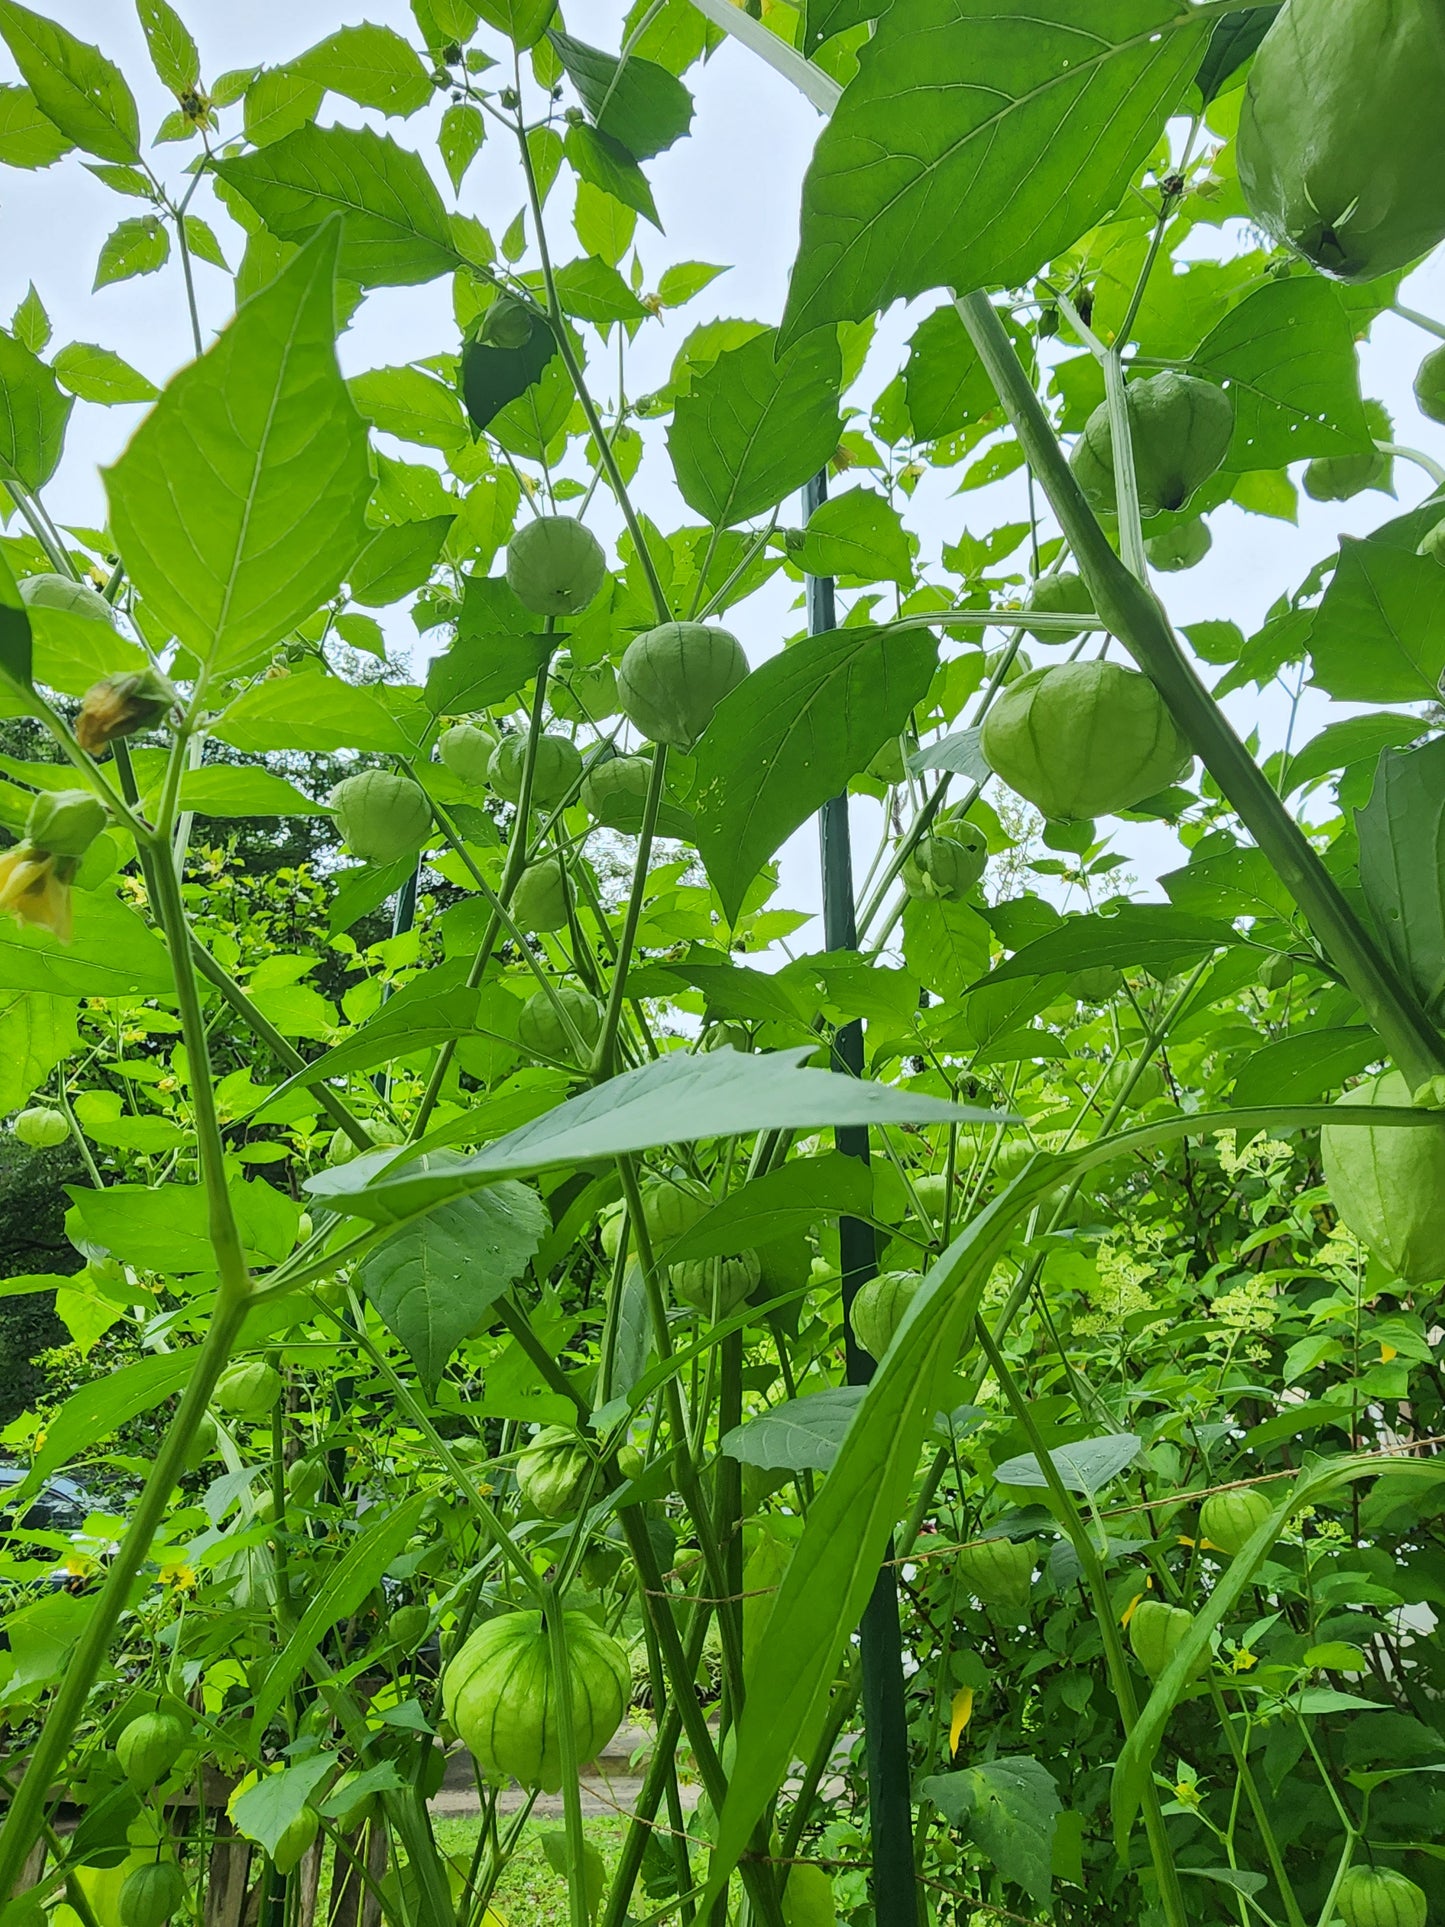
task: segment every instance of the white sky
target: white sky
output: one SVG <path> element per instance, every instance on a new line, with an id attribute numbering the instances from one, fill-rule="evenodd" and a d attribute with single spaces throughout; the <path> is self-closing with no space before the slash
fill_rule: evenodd
<path id="1" fill-rule="evenodd" d="M 629 390 L 636 395 L 659 385 L 681 340 L 698 323 L 719 314 L 778 320 L 796 242 L 800 187 L 820 118 L 781 78 L 731 41 L 685 77 L 698 102 L 692 137 L 647 165 L 666 235 L 638 226 L 649 288 L 669 263 L 690 258 L 732 266 L 689 307 L 645 328 L 630 353 Z M 55 345 L 71 340 L 101 342 L 162 383 L 192 353 L 179 268 L 89 292 L 100 245 L 118 220 L 144 210 L 106 190 L 73 155 L 39 174 L 0 170 L 0 318 L 8 317 L 33 278 L 53 322 Z M 1275 597 L 1294 586 L 1341 532 L 1363 534 L 1400 510 L 1373 491 L 1339 506 L 1302 502 L 1299 529 L 1225 506 L 1211 517 L 1215 549 L 1200 567 L 1157 582 L 1177 624 L 1229 617 L 1249 635 Z M 285 61 L 342 24 L 370 18 L 416 37 L 405 0 L 180 0 L 180 9 L 200 46 L 206 79 L 232 67 Z M 347 373 L 455 347 L 449 281 L 414 289 L 378 289 L 369 295 L 340 348 Z M 46 494 L 57 520 L 94 524 L 104 512 L 97 467 L 117 455 L 141 410 L 76 405 L 65 462 Z M 1396 439 L 1445 458 L 1441 429 L 1418 416 L 1410 383 L 1431 341 L 1410 324 L 1386 316 L 1363 351 L 1364 391 L 1384 401 L 1396 420 Z M 143 132 L 148 135 L 172 103 L 151 76 L 139 25 L 125 0 L 47 0 L 44 10 L 120 62 L 140 100 Z M 925 563 L 966 526 L 977 534 L 1019 514 L 1018 478 L 958 499 L 956 469 L 929 477 L 915 498 L 910 520 L 922 535 Z M 460 204 L 500 236 L 521 202 L 513 158 L 493 135 L 464 183 Z M 788 611 L 789 587 L 776 583 L 730 616 L 755 664 L 776 651 L 801 619 Z M 869 401 L 900 363 L 902 344 L 932 301 L 885 317 L 858 396 Z M 809 826 L 784 850 L 782 904 L 813 909 L 818 900 L 815 832 Z M 1175 838 L 1160 826 L 1124 826 L 1120 839 L 1143 883 L 1182 860 Z M 625 0 L 566 0 L 568 31 L 607 49 L 619 45 Z M 645 460 L 638 486 L 641 505 L 664 528 L 696 520 L 677 499 L 661 451 Z M 1268 748 L 1278 742 L 1285 714 L 1284 700 L 1242 691 L 1226 704 L 1240 730 L 1261 728 Z M 214 331 L 231 312 L 231 282 L 215 268 L 197 264 L 202 324 Z M 1438 258 L 1415 275 L 1401 298 L 1428 313 L 1445 314 L 1445 271 Z M 854 804 L 854 836 L 860 871 L 871 855 L 879 812 L 865 801 Z M 387 127 L 401 143 L 426 150 L 438 107 Z M 576 252 L 561 184 L 548 210 L 561 260 Z M 1397 463 L 1400 509 L 1430 492 L 1422 470 Z M 150 153 L 158 172 L 175 184 L 191 148 L 167 145 Z M 199 203 L 235 266 L 241 241 L 220 209 Z M 1341 710 L 1312 695 L 1297 743 Z M 392 642 L 411 648 L 415 635 L 404 613 L 386 618 Z M 355 119 L 359 110 L 332 96 L 322 118 Z M 450 190 L 431 146 L 427 158 L 450 203 Z M 12 77 L 0 47 L 0 77 Z M 796 504 L 781 519 L 802 522 Z"/>

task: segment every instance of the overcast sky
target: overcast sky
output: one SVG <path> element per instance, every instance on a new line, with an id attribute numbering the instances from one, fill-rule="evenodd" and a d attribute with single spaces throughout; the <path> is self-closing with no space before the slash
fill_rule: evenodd
<path id="1" fill-rule="evenodd" d="M 801 181 L 820 122 L 817 113 L 771 71 L 731 41 L 686 77 L 698 103 L 692 136 L 647 166 L 666 234 L 637 230 L 649 287 L 674 260 L 704 260 L 731 267 L 693 304 L 644 329 L 631 353 L 630 391 L 657 386 L 689 329 L 716 314 L 778 320 L 796 240 Z M 119 219 L 142 210 L 101 187 L 74 155 L 39 174 L 0 170 L 0 318 L 8 317 L 33 279 L 53 321 L 56 345 L 72 339 L 109 345 L 160 383 L 192 353 L 178 266 L 90 293 L 100 244 Z M 1364 533 L 1399 510 L 1374 491 L 1339 506 L 1302 502 L 1299 528 L 1225 507 L 1213 514 L 1214 551 L 1198 569 L 1159 582 L 1176 624 L 1229 617 L 1250 634 L 1277 595 L 1294 587 L 1340 532 Z M 344 24 L 367 18 L 415 35 L 405 0 L 178 0 L 199 45 L 207 81 L 228 68 L 284 61 Z M 369 295 L 340 348 L 347 373 L 455 348 L 448 281 L 416 289 L 379 289 Z M 97 466 L 115 457 L 141 410 L 76 407 L 66 460 L 46 496 L 57 520 L 94 523 L 104 511 Z M 1445 438 L 1415 410 L 1410 383 L 1431 341 L 1404 321 L 1386 316 L 1364 350 L 1364 387 L 1395 416 L 1397 438 L 1445 458 Z M 143 128 L 148 135 L 172 103 L 152 78 L 133 8 L 123 0 L 49 0 L 46 11 L 120 62 L 140 99 Z M 1018 478 L 958 499 L 956 469 L 927 478 L 911 514 L 929 561 L 966 526 L 978 534 L 1019 513 Z M 464 182 L 460 204 L 500 235 L 520 205 L 519 176 L 501 141 L 492 138 Z M 775 584 L 737 611 L 735 624 L 754 664 L 769 655 L 798 624 L 787 585 Z M 855 400 L 869 401 L 900 363 L 902 344 L 933 300 L 886 316 Z M 567 0 L 568 31 L 615 51 L 626 9 L 619 0 Z M 793 839 L 784 857 L 785 900 L 802 909 L 817 901 L 815 841 L 810 830 Z M 1131 826 L 1122 835 L 1143 883 L 1182 859 L 1172 833 Z M 639 484 L 643 505 L 663 527 L 694 519 L 671 489 L 665 458 L 645 462 Z M 1286 704 L 1246 692 L 1227 705 L 1241 730 L 1262 727 L 1270 746 L 1283 726 Z M 196 268 L 203 325 L 214 331 L 231 313 L 231 280 L 202 263 Z M 1436 261 L 1416 274 L 1402 298 L 1427 312 L 1445 313 L 1445 271 Z M 433 109 L 388 127 L 401 143 L 428 149 Z M 1430 492 L 1424 472 L 1400 463 L 1395 480 L 1402 508 Z M 878 813 L 866 802 L 854 808 L 860 864 L 871 854 Z M 174 184 L 191 149 L 165 145 L 150 155 L 159 173 Z M 214 203 L 206 210 L 235 266 L 240 237 Z M 547 212 L 561 231 L 561 259 L 573 251 L 561 186 Z M 394 612 L 386 620 L 394 644 L 415 649 L 410 621 Z M 1306 705 L 1307 736 L 1339 708 L 1315 697 Z M 355 120 L 359 110 L 332 95 L 321 117 Z M 429 162 L 449 196 L 433 147 Z M 781 519 L 802 521 L 796 504 Z"/>

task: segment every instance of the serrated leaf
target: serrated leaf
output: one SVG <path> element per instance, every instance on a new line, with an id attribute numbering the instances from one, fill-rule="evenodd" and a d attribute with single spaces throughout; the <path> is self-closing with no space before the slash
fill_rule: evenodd
<path id="1" fill-rule="evenodd" d="M 1157 140 L 1201 56 L 1208 27 L 1182 0 L 1096 0 L 1085 11 L 1073 0 L 913 0 L 887 10 L 859 51 L 859 66 L 820 136 L 804 185 L 801 242 L 782 328 L 785 344 L 832 321 L 864 319 L 897 299 L 945 286 L 958 292 L 1023 284 L 1113 207 Z"/>
<path id="2" fill-rule="evenodd" d="M 151 609 L 199 659 L 224 674 L 254 663 L 272 644 L 334 594 L 367 536 L 364 511 L 372 486 L 365 431 L 340 375 L 335 352 L 334 286 L 340 222 L 329 226 L 243 308 L 209 351 L 174 379 L 106 478 L 112 528 L 129 574 Z"/>
<path id="3" fill-rule="evenodd" d="M 919 1789 L 922 1796 L 932 1800 L 944 1816 L 962 1829 L 987 1855 L 1001 1875 L 1023 1887 L 1036 1901 L 1047 1903 L 1051 1890 L 1053 1838 L 1061 1806 L 1054 1777 L 1035 1758 L 1014 1756 L 991 1759 L 950 1774 L 930 1776 Z"/>
<path id="4" fill-rule="evenodd" d="M 408 1351 L 429 1394 L 433 1393 L 456 1346 L 481 1322 L 488 1309 L 523 1272 L 551 1225 L 538 1194 L 521 1183 L 506 1182 L 443 1206 L 404 1229 L 367 1255 L 359 1269 L 359 1284 L 387 1326 Z"/>
<path id="5" fill-rule="evenodd" d="M 347 385 L 361 414 L 375 427 L 396 437 L 448 452 L 469 446 L 471 440 L 455 389 L 420 369 L 402 366 L 372 370 L 352 378 Z"/>
<path id="6" fill-rule="evenodd" d="M 363 106 L 391 116 L 409 117 L 433 97 L 432 79 L 413 48 L 392 28 L 368 23 L 343 27 L 290 62 L 290 70 Z"/>
<path id="7" fill-rule="evenodd" d="M 1387 749 L 1381 754 L 1370 799 L 1365 808 L 1356 812 L 1360 881 L 1377 936 L 1396 967 L 1437 1023 L 1445 1009 L 1445 738 L 1437 738 L 1418 749 L 1404 752 Z"/>
<path id="8" fill-rule="evenodd" d="M 346 216 L 337 273 L 363 286 L 422 284 L 456 268 L 459 261 L 440 194 L 418 155 L 365 128 L 333 127 L 323 129 L 309 123 L 256 153 L 216 162 L 216 172 L 255 206 L 271 231 L 284 240 L 305 241 L 336 213 Z"/>
<path id="9" fill-rule="evenodd" d="M 1434 700 L 1445 663 L 1445 571 L 1429 557 L 1416 555 L 1379 539 L 1358 540 L 1347 537 L 1341 541 L 1340 560 L 1308 633 L 1314 684 L 1339 700 L 1373 703 Z"/>
<path id="10" fill-rule="evenodd" d="M 451 104 L 444 112 L 438 138 L 439 149 L 455 190 L 459 190 L 467 171 L 483 144 L 486 129 L 485 120 L 479 108 L 464 102 Z"/>
<path id="11" fill-rule="evenodd" d="M 825 499 L 809 518 L 800 546 L 788 552 L 793 564 L 813 576 L 851 578 L 861 582 L 889 581 L 906 587 L 913 580 L 913 549 L 897 507 L 869 487 L 856 487 Z"/>
<path id="12" fill-rule="evenodd" d="M 586 44 L 555 28 L 547 37 L 598 129 L 619 143 L 634 160 L 643 161 L 665 150 L 688 132 L 694 110 L 690 92 L 673 74 L 651 61 L 630 55 L 625 61 Z"/>
<path id="13" fill-rule="evenodd" d="M 1092 1497 L 1136 1460 L 1144 1443 L 1137 1435 L 1123 1433 L 1051 1447 L 1049 1455 L 1059 1479 L 1067 1489 Z M 1046 1489 L 1049 1482 L 1038 1457 L 1030 1452 L 997 1464 L 994 1475 L 999 1484 Z"/>
<path id="14" fill-rule="evenodd" d="M 73 400 L 62 392 L 51 369 L 11 334 L 0 332 L 0 481 L 12 477 L 30 490 L 40 490 L 54 473 L 62 453 Z"/>
<path id="15" fill-rule="evenodd" d="M 689 803 L 696 821 L 698 847 L 728 917 L 736 917 L 753 878 L 786 838 L 867 765 L 887 741 L 900 735 L 913 706 L 923 699 L 937 665 L 937 644 L 926 630 L 896 632 L 862 628 L 830 631 L 803 640 L 765 662 L 723 700 L 696 748 L 697 779 Z"/>
<path id="16" fill-rule="evenodd" d="M 56 23 L 10 0 L 0 0 L 0 33 L 40 109 L 68 141 L 103 160 L 130 163 L 139 161 L 139 120 L 135 101 L 121 71 L 94 46 L 82 41 Z"/>
<path id="17" fill-rule="evenodd" d="M 136 0 L 137 11 L 153 67 L 163 86 L 178 96 L 198 88 L 201 74 L 199 53 L 193 38 L 168 0 Z"/>
<path id="18" fill-rule="evenodd" d="M 31 89 L 26 85 L 0 84 L 0 164 L 31 170 L 48 167 L 76 146 L 41 110 Z"/>
<path id="19" fill-rule="evenodd" d="M 565 154 L 580 179 L 640 213 L 661 232 L 661 226 L 650 186 L 634 158 L 619 142 L 587 123 L 578 123 L 568 127 L 564 143 Z"/>
<path id="20" fill-rule="evenodd" d="M 725 348 L 692 378 L 690 390 L 679 398 L 668 434 L 668 447 L 680 491 L 690 507 L 715 526 L 730 526 L 772 508 L 812 477 L 833 456 L 842 430 L 839 402 L 841 356 L 834 330 L 824 330 L 779 357 L 776 330 L 764 330 L 738 346 Z"/>
<path id="21" fill-rule="evenodd" d="M 160 392 L 152 382 L 111 350 L 89 343 L 69 343 L 56 353 L 51 364 L 60 384 L 80 399 L 107 406 L 153 401 Z"/>
<path id="22" fill-rule="evenodd" d="M 121 221 L 103 243 L 93 283 L 93 292 L 113 283 L 159 271 L 168 261 L 170 250 L 169 228 L 156 216 L 148 214 Z"/>

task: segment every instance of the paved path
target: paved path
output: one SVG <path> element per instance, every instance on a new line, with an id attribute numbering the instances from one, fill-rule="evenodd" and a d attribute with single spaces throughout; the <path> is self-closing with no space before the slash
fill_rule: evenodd
<path id="1" fill-rule="evenodd" d="M 589 1765 L 583 1776 L 583 1812 L 592 1815 L 631 1813 L 640 1794 L 653 1737 L 652 1730 L 624 1724 L 600 1758 Z M 443 1786 L 429 1803 L 434 1818 L 466 1818 L 478 1816 L 480 1807 L 471 1761 L 463 1747 L 449 1754 Z M 560 1817 L 564 1810 L 561 1794 L 541 1794 L 532 1809 L 538 1817 Z M 525 1794 L 514 1786 L 503 1791 L 499 1808 L 504 1813 L 515 1811 L 525 1803 Z M 682 1802 L 689 1810 L 696 1805 L 700 1789 L 686 1784 L 681 1787 Z"/>

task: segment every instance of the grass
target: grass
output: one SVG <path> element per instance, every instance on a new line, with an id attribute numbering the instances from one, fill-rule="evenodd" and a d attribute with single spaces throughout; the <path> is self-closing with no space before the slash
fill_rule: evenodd
<path id="1" fill-rule="evenodd" d="M 548 1863 L 541 1841 L 542 1834 L 564 1830 L 561 1818 L 528 1821 L 520 1847 L 501 1878 L 491 1907 L 500 1927 L 558 1927 L 567 1920 L 567 1885 Z M 475 1847 L 480 1822 L 469 1817 L 437 1820 L 433 1825 L 441 1852 L 466 1865 Z M 589 1816 L 586 1821 L 586 1839 L 601 1853 L 610 1873 L 622 1845 L 626 1821 L 608 1816 Z"/>

